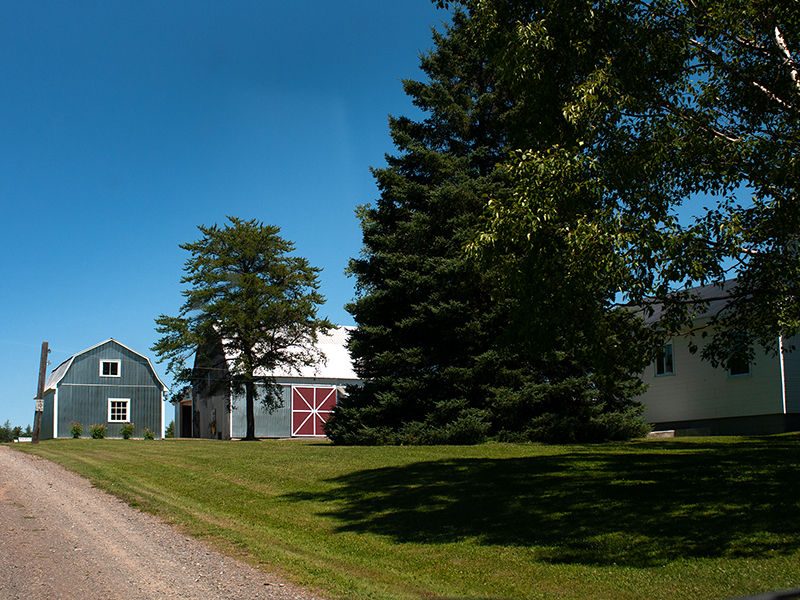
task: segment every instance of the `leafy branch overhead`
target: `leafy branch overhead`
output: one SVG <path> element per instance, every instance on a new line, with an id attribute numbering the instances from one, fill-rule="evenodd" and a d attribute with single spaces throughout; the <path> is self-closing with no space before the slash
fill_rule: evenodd
<path id="1" fill-rule="evenodd" d="M 471 252 L 504 274 L 509 294 L 521 300 L 523 312 L 538 305 L 553 287 L 541 284 L 554 261 L 569 275 L 556 298 L 572 297 L 611 305 L 619 300 L 660 309 L 665 335 L 690 325 L 702 299 L 674 291 L 736 278 L 737 285 L 728 287 L 728 307 L 714 319 L 717 333 L 703 352 L 714 362 L 726 362 L 732 351 L 731 338 L 777 350 L 777 337 L 800 333 L 800 262 L 797 247 L 800 230 L 800 205 L 797 201 L 800 137 L 800 6 L 797 2 L 670 0 L 648 2 L 569 0 L 467 0 L 457 3 L 470 10 L 471 37 L 513 95 L 521 118 L 509 123 L 509 158 L 502 167 L 515 187 L 513 195 L 493 196 Z M 566 330 L 576 324 L 552 301 L 551 321 Z M 557 248 L 559 260 L 545 254 Z"/>
<path id="2" fill-rule="evenodd" d="M 230 224 L 197 227 L 203 235 L 198 241 L 180 245 L 192 255 L 186 262 L 181 283 L 188 287 L 181 292 L 185 300 L 177 317 L 159 315 L 156 330 L 162 337 L 152 348 L 160 361 L 166 361 L 177 383 L 199 384 L 206 381 L 217 387 L 233 386 L 244 387 L 246 394 L 248 439 L 254 436 L 253 408 L 256 381 L 276 390 L 270 373 L 279 367 L 292 371 L 319 362 L 322 358 L 312 345 L 318 334 L 325 333 L 332 325 L 327 319 L 318 317 L 318 307 L 326 301 L 319 292 L 318 269 L 310 266 L 307 259 L 290 255 L 294 250 L 293 244 L 279 236 L 280 227 L 229 217 Z M 275 394 L 261 398 L 268 406 L 275 406 L 278 401 Z"/>

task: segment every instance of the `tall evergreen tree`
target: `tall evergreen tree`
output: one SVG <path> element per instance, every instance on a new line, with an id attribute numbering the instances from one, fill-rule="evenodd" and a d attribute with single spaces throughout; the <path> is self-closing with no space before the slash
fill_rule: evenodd
<path id="1" fill-rule="evenodd" d="M 422 123 L 406 118 L 390 118 L 391 135 L 400 155 L 387 157 L 388 168 L 373 170 L 381 194 L 376 206 L 360 207 L 364 246 L 361 257 L 350 261 L 349 272 L 356 278 L 358 297 L 347 307 L 358 325 L 349 344 L 357 372 L 364 382 L 339 403 L 327 425 L 328 436 L 336 443 L 475 443 L 491 435 L 553 440 L 625 437 L 642 432 L 642 423 L 631 397 L 641 391 L 627 361 L 614 365 L 614 377 L 607 377 L 594 366 L 552 343 L 545 347 L 507 343 L 511 307 L 496 295 L 496 278 L 467 259 L 463 249 L 474 238 L 487 198 L 511 193 L 496 165 L 502 161 L 508 143 L 506 122 L 515 118 L 514 102 L 498 84 L 494 73 L 464 34 L 469 17 L 457 11 L 444 33 L 434 32 L 435 49 L 420 59 L 429 82 L 404 81 L 404 88 L 414 104 L 428 114 Z"/>

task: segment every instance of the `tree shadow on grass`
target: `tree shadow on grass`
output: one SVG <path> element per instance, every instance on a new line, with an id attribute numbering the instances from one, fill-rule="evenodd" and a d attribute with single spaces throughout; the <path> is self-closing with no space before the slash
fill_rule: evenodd
<path id="1" fill-rule="evenodd" d="M 449 459 L 360 471 L 330 480 L 334 488 L 324 493 L 295 493 L 286 500 L 334 502 L 335 508 L 324 514 L 339 522 L 338 530 L 387 536 L 399 543 L 449 543 L 470 539 L 476 544 L 530 547 L 540 560 L 562 563 L 609 564 L 650 567 L 680 558 L 763 557 L 792 554 L 800 549 L 800 504 L 797 496 L 799 447 L 795 436 L 729 442 L 648 444 L 629 446 L 600 446 L 565 454 L 502 459 Z"/>

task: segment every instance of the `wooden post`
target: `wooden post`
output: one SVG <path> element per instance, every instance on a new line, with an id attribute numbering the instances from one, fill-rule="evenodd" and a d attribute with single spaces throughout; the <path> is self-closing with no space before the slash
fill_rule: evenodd
<path id="1" fill-rule="evenodd" d="M 44 341 L 42 346 L 37 393 L 36 402 L 32 439 L 32 443 L 38 443 L 40 439 L 40 433 L 43 410 L 43 398 L 47 365 L 47 360 L 49 352 L 48 342 Z"/>

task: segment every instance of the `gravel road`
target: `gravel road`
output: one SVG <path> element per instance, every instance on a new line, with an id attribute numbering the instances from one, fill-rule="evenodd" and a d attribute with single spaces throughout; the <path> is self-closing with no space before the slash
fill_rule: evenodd
<path id="1" fill-rule="evenodd" d="M 321 598 L 243 563 L 221 555 L 148 515 L 138 512 L 112 496 L 92 487 L 89 482 L 54 463 L 0 445 L 0 599 L 72 599 L 76 598 L 133 600 L 192 599 L 244 599 L 317 600 Z"/>

